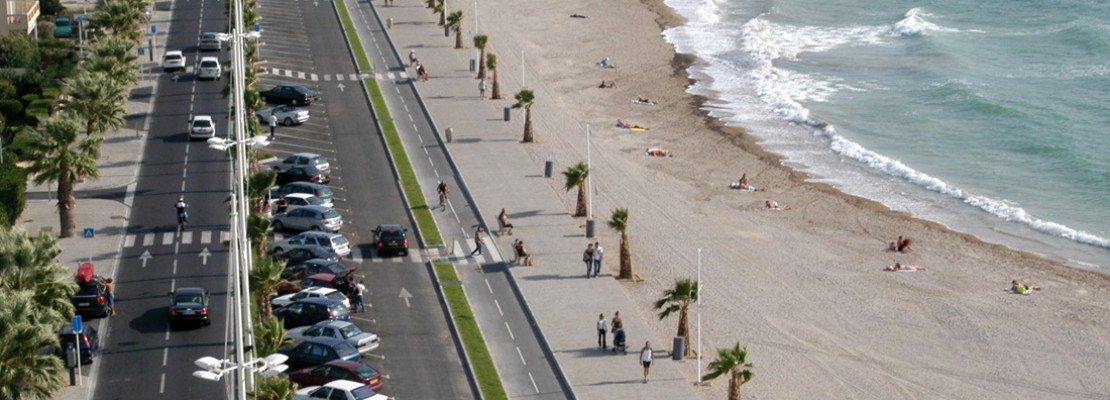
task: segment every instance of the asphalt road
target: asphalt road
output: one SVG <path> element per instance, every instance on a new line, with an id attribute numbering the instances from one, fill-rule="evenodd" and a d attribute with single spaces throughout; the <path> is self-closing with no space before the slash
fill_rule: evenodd
<path id="1" fill-rule="evenodd" d="M 172 81 L 169 74 L 161 74 L 157 95 L 153 99 L 151 127 L 134 195 L 133 209 L 127 232 L 135 239 L 121 250 L 116 286 L 118 315 L 110 320 L 110 334 L 103 346 L 102 365 L 94 396 L 98 399 L 172 398 L 188 399 L 225 397 L 225 384 L 200 381 L 192 376 L 194 359 L 207 355 L 222 358 L 225 354 L 228 289 L 228 251 L 219 242 L 227 236 L 228 216 L 225 200 L 229 193 L 230 163 L 222 153 L 208 149 L 205 142 L 188 142 L 187 125 L 190 115 L 211 114 L 216 120 L 218 136 L 227 137 L 226 101 L 220 93 L 224 85 L 223 81 L 195 81 L 193 73 L 182 73 L 179 81 Z M 198 63 L 197 39 L 200 32 L 224 30 L 226 20 L 221 2 L 179 1 L 172 3 L 174 19 L 169 27 L 160 26 L 159 33 L 168 32 L 167 48 L 183 50 L 187 56 L 187 66 Z M 189 329 L 170 329 L 168 322 L 169 292 L 178 287 L 203 287 L 211 292 L 212 326 Z M 176 233 L 176 215 L 173 205 L 180 194 L 190 205 L 190 223 L 184 232 Z M 227 58 L 225 52 L 203 54 Z M 159 58 L 163 52 L 160 48 L 155 54 Z M 209 257 L 200 256 L 206 249 Z"/>

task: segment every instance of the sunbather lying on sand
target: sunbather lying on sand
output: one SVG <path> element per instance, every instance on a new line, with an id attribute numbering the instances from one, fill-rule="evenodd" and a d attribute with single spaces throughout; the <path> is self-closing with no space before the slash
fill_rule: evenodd
<path id="1" fill-rule="evenodd" d="M 765 208 L 769 210 L 790 210 L 790 206 L 784 206 L 780 205 L 775 201 L 768 200 L 766 201 L 765 202 Z"/>
<path id="2" fill-rule="evenodd" d="M 669 150 L 664 150 L 660 148 L 656 147 L 652 147 L 645 150 L 645 155 L 659 157 L 673 157 Z"/>
<path id="3" fill-rule="evenodd" d="M 602 88 L 616 88 L 617 86 L 616 82 L 614 81 L 609 81 L 603 80 L 599 86 L 597 87 Z"/>
<path id="4" fill-rule="evenodd" d="M 638 98 L 635 102 L 642 104 L 648 104 L 653 105 L 658 104 L 656 103 L 658 102 L 653 99 L 647 98 L 643 96 L 638 96 Z"/>
<path id="5" fill-rule="evenodd" d="M 648 128 L 637 125 L 632 125 L 625 123 L 622 121 L 618 119 L 616 126 L 616 127 L 621 128 L 627 129 L 648 130 L 650 129 Z"/>
<path id="6" fill-rule="evenodd" d="M 595 65 L 599 66 L 597 67 L 604 68 L 615 68 L 615 65 L 612 64 L 609 57 L 606 57 Z"/>
<path id="7" fill-rule="evenodd" d="M 1040 290 L 1041 288 L 1035 285 L 1028 285 L 1021 283 L 1020 284 L 1017 280 L 1013 280 L 1012 283 L 1011 291 L 1018 294 L 1028 294 L 1032 290 Z"/>
<path id="8" fill-rule="evenodd" d="M 900 272 L 904 272 L 921 271 L 926 270 L 926 268 L 921 266 L 903 266 L 899 263 L 892 266 L 888 266 L 884 268 L 884 271 Z"/>
<path id="9" fill-rule="evenodd" d="M 576 13 L 569 16 L 572 18 L 576 18 L 587 19 L 590 17 L 583 15 L 581 15 Z"/>

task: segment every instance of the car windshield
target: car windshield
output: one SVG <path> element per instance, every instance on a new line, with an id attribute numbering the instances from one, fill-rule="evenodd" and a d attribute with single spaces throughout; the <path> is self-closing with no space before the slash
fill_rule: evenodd
<path id="1" fill-rule="evenodd" d="M 325 218 L 330 219 L 334 218 L 338 218 L 341 216 L 340 215 L 337 211 L 330 209 L 323 213 L 324 217 Z"/>
<path id="2" fill-rule="evenodd" d="M 305 198 L 305 202 L 306 201 L 308 205 L 322 205 L 325 203 L 317 197 L 313 196 L 310 196 Z"/>
<path id="3" fill-rule="evenodd" d="M 61 20 L 57 20 L 55 23 L 56 27 L 69 27 L 70 25 L 70 21 L 68 20 L 63 20 L 65 19 Z"/>
<path id="4" fill-rule="evenodd" d="M 343 338 L 349 338 L 362 333 L 361 329 L 357 326 L 353 324 L 350 324 L 340 329 L 340 332 Z"/>
<path id="5" fill-rule="evenodd" d="M 342 294 L 337 291 L 335 292 L 329 293 L 326 297 L 330 299 L 338 301 L 342 301 L 346 299 L 345 298 Z"/>
<path id="6" fill-rule="evenodd" d="M 377 375 L 377 371 L 367 366 L 363 365 L 355 368 L 355 372 L 360 378 L 368 379 L 376 375 Z"/>
<path id="7" fill-rule="evenodd" d="M 203 300 L 201 296 L 197 294 L 177 294 L 174 300 L 176 305 L 181 306 L 200 306 Z"/>
<path id="8" fill-rule="evenodd" d="M 214 68 L 218 66 L 218 63 L 214 61 L 204 61 L 202 62 L 201 63 L 201 68 Z"/>
<path id="9" fill-rule="evenodd" d="M 195 120 L 193 124 L 195 128 L 196 127 L 207 128 L 212 126 L 212 122 L 208 120 Z"/>
<path id="10" fill-rule="evenodd" d="M 364 386 L 360 386 L 351 391 L 351 393 L 354 397 L 354 398 L 359 400 L 363 399 L 367 399 L 371 398 L 377 394 L 374 391 L 368 387 Z"/>

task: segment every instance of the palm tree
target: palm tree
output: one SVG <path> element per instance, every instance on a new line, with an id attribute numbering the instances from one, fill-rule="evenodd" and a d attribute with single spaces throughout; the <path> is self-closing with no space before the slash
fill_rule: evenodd
<path id="1" fill-rule="evenodd" d="M 24 291 L 30 293 L 33 303 L 37 308 L 40 322 L 52 326 L 66 322 L 74 313 L 74 308 L 69 299 L 78 291 L 77 284 L 68 276 L 68 268 L 60 264 L 57 260 L 62 251 L 55 238 L 43 232 L 33 237 L 21 229 L 0 230 L 0 271 L 0 292 L 15 292 Z"/>
<path id="2" fill-rule="evenodd" d="M 455 48 L 460 49 L 464 48 L 462 37 L 463 23 L 463 10 L 457 10 L 449 15 L 447 18 L 447 27 L 452 30 L 455 34 L 456 41 Z"/>
<path id="3" fill-rule="evenodd" d="M 270 219 L 261 214 L 251 213 L 248 218 L 247 227 L 248 238 L 254 246 L 253 250 L 256 256 L 262 257 L 266 255 L 267 243 L 267 239 L 273 231 L 273 227 Z"/>
<path id="4" fill-rule="evenodd" d="M 497 68 L 497 54 L 490 52 L 486 57 L 486 66 L 490 71 L 492 75 L 492 84 L 491 99 L 502 99 L 498 77 Z"/>
<path id="5" fill-rule="evenodd" d="M 285 267 L 285 262 L 275 261 L 269 257 L 263 256 L 254 258 L 253 267 L 249 273 L 249 283 L 252 291 L 256 299 L 260 319 L 264 319 L 269 318 L 272 314 L 272 308 L 270 301 L 271 295 L 275 293 L 280 285 L 286 281 L 280 276 Z"/>
<path id="6" fill-rule="evenodd" d="M 61 359 L 49 353 L 41 353 L 40 349 L 56 347 L 58 342 L 53 330 L 53 325 L 36 323 L 35 308 L 31 293 L 27 291 L 11 292 L 0 290 L 0 333 L 0 367 L 0 399 L 40 399 L 55 398 L 54 394 L 62 387 L 64 367 Z"/>
<path id="7" fill-rule="evenodd" d="M 143 35 L 139 25 L 147 20 L 144 10 L 143 1 L 123 0 L 106 0 L 99 4 L 92 16 L 90 24 L 95 28 L 100 28 L 110 32 L 114 36 L 138 43 Z"/>
<path id="8" fill-rule="evenodd" d="M 587 196 L 586 183 L 589 173 L 588 168 L 584 162 L 580 162 L 577 164 L 568 168 L 561 173 L 566 177 L 565 189 L 568 191 L 577 187 L 578 190 L 575 215 L 577 217 L 587 216 Z"/>
<path id="9" fill-rule="evenodd" d="M 518 101 L 511 108 L 523 108 L 526 112 L 525 117 L 524 136 L 522 142 L 526 143 L 530 143 L 534 142 L 534 133 L 532 123 L 532 107 L 534 103 L 534 93 L 530 90 L 524 89 L 515 94 L 515 99 Z M 495 84 L 495 91 L 496 89 L 496 82 Z"/>
<path id="10" fill-rule="evenodd" d="M 260 378 L 256 380 L 256 385 L 253 391 L 248 393 L 248 398 L 255 400 L 293 400 L 296 389 L 296 385 L 284 377 L 280 376 L 265 378 Z"/>
<path id="11" fill-rule="evenodd" d="M 488 36 L 479 34 L 474 36 L 473 39 L 474 46 L 480 50 L 479 62 L 478 79 L 484 79 L 486 76 L 486 55 L 485 51 L 488 43 Z"/>
<path id="12" fill-rule="evenodd" d="M 272 316 L 262 318 L 254 325 L 255 351 L 258 354 L 272 354 L 277 353 L 279 349 L 286 340 L 287 332 L 281 320 Z"/>
<path id="13" fill-rule="evenodd" d="M 627 208 L 617 208 L 612 212 L 612 216 L 608 222 L 609 227 L 619 232 L 621 236 L 620 243 L 620 266 L 618 279 L 634 279 L 631 256 L 630 243 L 627 231 L 628 227 L 628 212 Z"/>
<path id="14" fill-rule="evenodd" d="M 698 297 L 698 286 L 697 282 L 691 279 L 676 279 L 675 283 L 673 287 L 664 291 L 664 297 L 658 300 L 654 304 L 654 308 L 658 310 L 663 310 L 659 314 L 660 320 L 664 319 L 676 311 L 679 311 L 679 324 L 676 336 L 680 336 L 689 340 L 689 322 L 688 313 L 690 304 L 696 301 Z M 686 346 L 685 352 L 684 356 L 690 356 L 692 353 L 690 346 Z"/>
<path id="15" fill-rule="evenodd" d="M 246 185 L 251 212 L 261 214 L 264 210 L 270 190 L 275 185 L 276 179 L 276 174 L 271 171 L 264 171 L 251 175 L 248 179 Z"/>
<path id="16" fill-rule="evenodd" d="M 440 18 L 438 24 L 440 26 L 444 26 L 446 23 L 447 7 L 446 0 L 436 0 L 436 4 L 434 10 L 440 14 Z"/>
<path id="17" fill-rule="evenodd" d="M 430 8 L 435 9 L 436 5 L 436 0 L 428 0 L 426 6 L 428 8 Z"/>
<path id="18" fill-rule="evenodd" d="M 121 128 L 125 123 L 123 116 L 126 112 L 124 101 L 126 97 L 126 90 L 102 73 L 94 73 L 82 72 L 67 82 L 65 88 L 66 97 L 60 103 L 62 109 L 85 121 L 86 135 L 91 136 L 98 136 L 111 129 Z"/>
<path id="19" fill-rule="evenodd" d="M 96 40 L 91 47 L 91 54 L 82 67 L 91 72 L 103 71 L 114 80 L 121 83 L 125 86 L 138 81 L 135 72 L 137 68 L 136 62 L 138 58 L 134 51 L 135 43 L 119 38 L 109 37 Z"/>
<path id="20" fill-rule="evenodd" d="M 753 377 L 752 369 L 754 364 L 746 362 L 746 347 L 741 348 L 738 341 L 733 348 L 717 348 L 718 355 L 716 359 L 708 365 L 709 372 L 701 378 L 706 381 L 712 380 L 727 373 L 730 377 L 729 381 L 728 400 L 742 400 L 742 385 L 750 381 Z"/>
<path id="21" fill-rule="evenodd" d="M 60 224 L 60 238 L 71 238 L 75 232 L 75 220 L 73 211 L 76 202 L 73 194 L 74 186 L 80 177 L 94 179 L 99 178 L 95 155 L 103 139 L 103 136 L 93 136 L 78 140 L 78 122 L 70 118 L 50 118 L 44 124 L 44 129 L 33 140 L 31 151 L 35 158 L 28 171 L 34 175 L 34 182 L 41 185 L 49 182 L 57 185 L 57 195 Z"/>

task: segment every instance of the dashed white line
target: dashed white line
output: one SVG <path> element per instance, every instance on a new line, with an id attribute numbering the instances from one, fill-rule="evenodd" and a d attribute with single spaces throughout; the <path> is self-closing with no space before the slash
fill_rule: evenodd
<path id="1" fill-rule="evenodd" d="M 497 299 L 494 299 L 495 304 L 499 312 L 499 315 L 504 316 L 502 309 Z"/>
<path id="2" fill-rule="evenodd" d="M 507 330 L 512 340 L 515 340 L 515 336 L 512 331 L 507 321 L 506 320 L 505 325 Z"/>
<path id="3" fill-rule="evenodd" d="M 486 284 L 488 291 L 489 289 L 490 294 L 493 294 L 493 291 L 491 286 L 488 280 L 489 279 L 485 279 L 485 284 Z"/>
<path id="4" fill-rule="evenodd" d="M 175 275 L 177 270 L 178 260 L 175 259 L 173 262 L 173 267 L 172 274 Z"/>
<path id="5" fill-rule="evenodd" d="M 163 362 L 163 366 L 164 368 L 167 364 L 168 356 L 168 347 L 166 347 L 165 349 L 164 347 Z"/>
<path id="6" fill-rule="evenodd" d="M 527 364 L 519 347 L 520 346 L 515 346 L 515 347 L 522 362 L 522 364 L 527 365 Z"/>
<path id="7" fill-rule="evenodd" d="M 161 376 L 160 390 L 160 394 L 164 393 L 165 377 L 165 373 L 162 373 Z"/>
<path id="8" fill-rule="evenodd" d="M 528 374 L 533 385 L 535 392 L 539 393 L 539 390 L 534 378 L 531 372 L 528 373 Z"/>
<path id="9" fill-rule="evenodd" d="M 171 330 L 169 325 L 168 323 L 166 327 L 166 331 L 165 340 L 168 341 L 169 341 Z"/>

